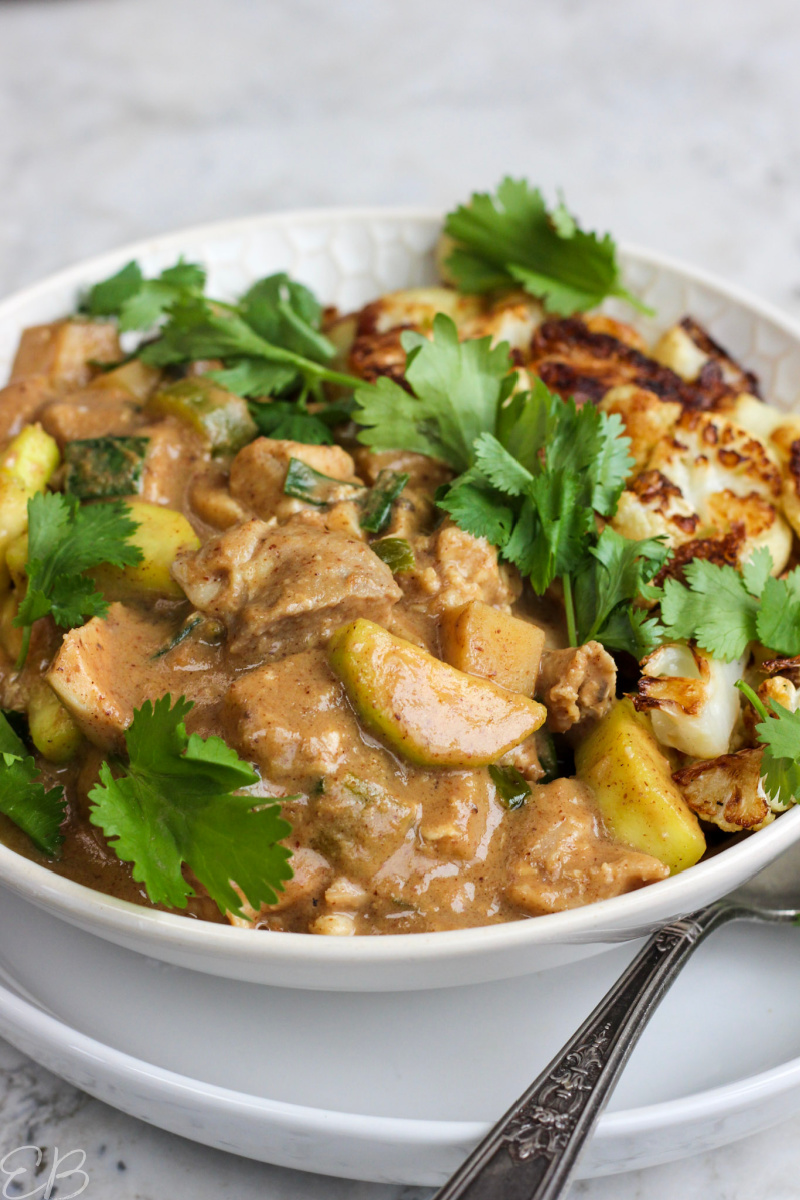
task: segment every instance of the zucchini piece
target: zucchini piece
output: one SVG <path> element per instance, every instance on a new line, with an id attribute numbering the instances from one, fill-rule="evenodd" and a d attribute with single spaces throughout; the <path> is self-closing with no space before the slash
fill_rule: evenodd
<path id="1" fill-rule="evenodd" d="M 462 673 L 406 640 L 393 635 L 373 622 L 361 618 L 337 630 L 327 645 L 330 666 L 344 685 L 348 698 L 364 726 L 410 762 L 423 766 L 467 768 L 492 764 L 542 726 L 547 710 L 534 700 L 510 692 L 489 681 Z"/>
<path id="2" fill-rule="evenodd" d="M 7 594 L 0 606 L 0 644 L 7 655 L 13 662 L 17 661 L 21 653 L 24 636 L 24 630 L 13 623 L 18 613 L 20 600 L 18 594 L 12 591 Z"/>
<path id="3" fill-rule="evenodd" d="M 516 767 L 508 765 L 490 765 L 488 769 L 491 778 L 495 786 L 498 798 L 505 808 L 512 810 L 522 807 L 531 794 L 531 787 Z"/>
<path id="4" fill-rule="evenodd" d="M 695 864 L 706 850 L 705 838 L 696 817 L 672 777 L 671 765 L 652 733 L 647 718 L 635 711 L 629 698 L 618 701 L 575 751 L 577 776 L 593 789 L 602 818 L 611 835 L 622 843 L 659 859 L 675 874 Z"/>
<path id="5" fill-rule="evenodd" d="M 215 455 L 233 454 L 257 437 L 258 432 L 245 400 L 208 377 L 201 376 L 183 380 L 158 390 L 146 405 L 146 411 L 161 416 L 174 416 L 192 427 L 204 438 Z"/>
<path id="6" fill-rule="evenodd" d="M 13 584 L 18 588 L 23 589 L 27 584 L 27 573 L 26 568 L 28 557 L 28 534 L 26 532 L 21 534 L 10 543 L 6 552 L 6 564 Z"/>
<path id="7" fill-rule="evenodd" d="M 116 437 L 109 436 L 68 442 L 63 454 L 66 466 L 65 490 L 83 500 L 89 500 L 138 494 L 141 490 L 144 463 L 149 443 L 149 438 L 136 436 Z"/>
<path id="8" fill-rule="evenodd" d="M 58 465 L 60 458 L 56 441 L 38 425 L 27 425 L 8 445 L 0 458 L 0 587 L 7 587 L 9 580 L 9 572 L 6 562 L 7 547 L 16 539 L 26 532 L 28 525 L 27 501 L 36 493 L 43 490 Z"/>
<path id="9" fill-rule="evenodd" d="M 21 431 L 11 442 L 4 453 L 0 465 L 14 477 L 19 480 L 30 494 L 43 490 L 58 466 L 60 459 L 57 442 L 38 424 L 32 424 L 24 427 Z"/>
<path id="10" fill-rule="evenodd" d="M 415 557 L 412 549 L 407 539 L 387 537 L 373 542 L 370 547 L 395 575 L 411 571 L 415 566 Z"/>
<path id="11" fill-rule="evenodd" d="M 383 469 L 379 473 L 375 483 L 364 499 L 360 523 L 362 528 L 371 533 L 379 534 L 383 532 L 390 522 L 393 506 L 409 481 L 409 474 L 395 472 L 389 469 Z"/>
<path id="12" fill-rule="evenodd" d="M 49 761 L 59 764 L 72 760 L 79 748 L 82 740 L 82 734 L 75 721 L 47 683 L 40 681 L 34 688 L 29 698 L 27 714 L 31 738 L 37 750 Z"/>
<path id="13" fill-rule="evenodd" d="M 139 359 L 135 358 L 110 370 L 106 370 L 94 379 L 91 385 L 93 389 L 102 388 L 127 392 L 133 400 L 140 404 L 145 402 L 152 393 L 160 380 L 160 371 L 143 363 Z"/>
<path id="14" fill-rule="evenodd" d="M 137 521 L 137 528 L 130 541 L 141 549 L 143 558 L 139 563 L 121 568 L 106 563 L 92 569 L 89 573 L 98 587 L 108 599 L 125 601 L 134 598 L 150 598 L 157 596 L 179 599 L 185 595 L 171 575 L 170 568 L 179 550 L 183 548 L 198 549 L 200 543 L 192 527 L 182 513 L 137 499 L 126 501 L 132 520 Z"/>
<path id="15" fill-rule="evenodd" d="M 285 495 L 319 507 L 324 507 L 335 500 L 341 498 L 340 489 L 348 488 L 356 492 L 363 491 L 362 485 L 351 483 L 345 480 L 327 476 L 319 472 L 301 460 L 294 457 L 290 458 L 283 489 Z"/>

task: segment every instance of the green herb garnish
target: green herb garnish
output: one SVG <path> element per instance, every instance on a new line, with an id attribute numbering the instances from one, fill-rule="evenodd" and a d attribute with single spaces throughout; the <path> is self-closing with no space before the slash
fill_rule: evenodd
<path id="1" fill-rule="evenodd" d="M 257 772 L 218 737 L 204 739 L 197 734 L 188 735 L 183 721 L 193 705 L 182 696 L 172 705 L 168 695 L 151 704 L 149 700 L 137 711 L 125 737 L 129 760 L 102 763 L 99 782 L 90 790 L 90 821 L 102 829 L 119 859 L 133 863 L 133 878 L 145 886 L 150 902 L 185 909 L 189 897 L 197 894 L 182 873 L 186 864 L 222 910 L 241 913 L 241 899 L 234 882 L 254 909 L 277 902 L 277 893 L 292 875 L 289 850 L 279 844 L 292 830 L 280 816 L 280 806 L 257 797 L 233 794 L 260 781 Z"/>
<path id="2" fill-rule="evenodd" d="M 686 584 L 669 577 L 661 589 L 650 589 L 648 594 L 660 601 L 664 636 L 670 640 L 694 640 L 701 649 L 724 661 L 734 661 L 742 657 L 750 643 L 756 641 L 780 655 L 792 657 L 800 654 L 800 568 L 796 568 L 783 580 L 771 575 L 773 564 L 769 550 L 763 547 L 754 553 L 739 571 L 729 565 L 720 565 L 694 558 L 683 568 Z"/>
<path id="3" fill-rule="evenodd" d="M 518 769 L 512 766 L 490 765 L 488 769 L 501 803 L 508 809 L 513 810 L 522 807 L 527 799 L 531 794 L 531 788 Z"/>
<path id="4" fill-rule="evenodd" d="M 378 535 L 386 528 L 390 521 L 394 504 L 401 494 L 409 480 L 409 475 L 385 469 L 380 472 L 375 483 L 364 499 L 360 521 L 361 528 Z"/>
<path id="5" fill-rule="evenodd" d="M 800 794 L 800 711 L 792 711 L 770 700 L 771 714 L 751 687 L 740 679 L 736 685 L 754 707 L 761 718 L 754 730 L 763 747 L 761 770 L 762 784 L 774 807 L 788 808 Z"/>
<path id="6" fill-rule="evenodd" d="M 371 549 L 375 552 L 394 574 L 400 574 L 413 570 L 415 565 L 415 557 L 408 541 L 401 538 L 387 537 L 375 541 L 370 544 Z"/>
<path id="7" fill-rule="evenodd" d="M 540 191 L 524 181 L 506 177 L 493 194 L 475 193 L 468 205 L 462 205 L 446 216 L 445 231 L 457 245 L 445 264 L 462 292 L 483 292 L 518 286 L 543 301 L 548 310 L 563 317 L 598 306 L 606 296 L 619 296 L 640 311 L 649 312 L 622 284 L 615 243 L 608 234 L 602 237 L 582 230 L 561 201 L 549 212 Z"/>
<path id="8" fill-rule="evenodd" d="M 362 485 L 327 476 L 317 471 L 299 459 L 290 458 L 283 490 L 286 495 L 319 507 L 323 507 L 330 503 L 334 493 L 341 488 L 351 488 L 355 493 L 363 490 Z"/>
<path id="9" fill-rule="evenodd" d="M 46 791 L 39 779 L 39 767 L 11 726 L 6 716 L 0 712 L 0 811 L 28 835 L 41 852 L 51 857 L 56 855 L 63 841 L 59 828 L 66 815 L 66 804 L 61 786 Z"/>
<path id="10" fill-rule="evenodd" d="M 24 629 L 23 643 L 16 669 L 21 669 L 27 656 L 33 621 L 50 614 L 59 627 L 68 628 L 82 624 L 90 617 L 106 615 L 109 604 L 84 572 L 105 562 L 120 567 L 140 563 L 143 553 L 130 539 L 138 527 L 126 505 L 118 501 L 81 506 L 76 496 L 56 493 L 38 493 L 28 501 L 28 557 L 26 568 L 28 587 L 13 624 Z"/>

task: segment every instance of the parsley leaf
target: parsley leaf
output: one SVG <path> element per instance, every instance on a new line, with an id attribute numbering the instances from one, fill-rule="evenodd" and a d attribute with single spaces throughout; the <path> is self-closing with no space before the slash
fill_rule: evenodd
<path id="1" fill-rule="evenodd" d="M 550 213 L 538 188 L 531 188 L 527 181 L 504 178 L 494 194 L 479 193 L 446 217 L 445 231 L 457 243 L 446 264 L 461 292 L 481 292 L 518 285 L 542 301 L 551 312 L 565 316 L 597 306 L 606 296 L 619 296 L 641 311 L 649 311 L 622 286 L 615 244 L 608 233 L 603 237 L 582 230 L 562 202 Z"/>
<path id="2" fill-rule="evenodd" d="M 511 373 L 508 344 L 502 343 L 492 349 L 490 337 L 460 341 L 454 322 L 442 313 L 434 318 L 432 341 L 412 330 L 401 334 L 402 345 L 407 354 L 406 377 L 411 393 L 392 380 L 382 376 L 375 384 L 363 384 L 356 389 L 354 419 L 363 427 L 358 434 L 358 440 L 376 450 L 402 448 L 441 459 L 457 471 L 464 471 L 472 465 L 474 440 L 483 432 L 494 432 L 499 407 L 511 393 L 516 377 Z"/>
<path id="3" fill-rule="evenodd" d="M 39 769 L 21 740 L 12 728 L 5 715 L 0 712 L 0 810 L 30 837 L 39 850 L 51 857 L 55 856 L 63 840 L 59 827 L 66 816 L 66 804 L 62 788 L 58 787 L 46 791 L 42 783 L 37 780 Z"/>
<path id="4" fill-rule="evenodd" d="M 796 568 L 784 580 L 771 576 L 772 560 L 767 548 L 760 548 L 743 567 L 741 573 L 731 566 L 715 564 L 695 558 L 684 567 L 685 586 L 675 579 L 667 579 L 661 590 L 651 589 L 648 594 L 661 601 L 661 618 L 666 636 L 671 640 L 693 640 L 703 649 L 726 662 L 736 660 L 744 654 L 749 643 L 757 641 L 778 654 L 792 657 L 800 653 L 800 568 Z"/>
<path id="5" fill-rule="evenodd" d="M 26 568 L 28 587 L 13 623 L 25 629 L 22 649 L 17 665 L 19 670 L 26 659 L 32 625 L 35 620 L 50 614 L 59 627 L 69 628 L 81 624 L 89 617 L 106 615 L 108 603 L 83 572 L 104 562 L 119 566 L 133 565 L 141 561 L 142 551 L 129 540 L 138 527 L 126 505 L 118 501 L 81 506 L 77 497 L 69 494 L 38 493 L 28 501 L 28 557 Z"/>
<path id="6" fill-rule="evenodd" d="M 116 779 L 108 762 L 101 765 L 100 781 L 90 792 L 90 821 L 102 829 L 119 858 L 133 863 L 133 878 L 144 885 L 151 901 L 182 909 L 195 892 L 182 873 L 186 864 L 222 910 L 241 913 L 241 898 L 232 884 L 236 884 L 253 908 L 275 903 L 285 881 L 291 878 L 290 851 L 278 844 L 290 834 L 291 826 L 280 817 L 280 805 L 232 793 L 259 781 L 258 774 L 218 737 L 188 736 L 183 721 L 193 705 L 181 696 L 173 707 L 168 695 L 151 704 L 149 700 L 136 712 L 126 735 L 129 764 L 115 764 L 123 772 Z"/>

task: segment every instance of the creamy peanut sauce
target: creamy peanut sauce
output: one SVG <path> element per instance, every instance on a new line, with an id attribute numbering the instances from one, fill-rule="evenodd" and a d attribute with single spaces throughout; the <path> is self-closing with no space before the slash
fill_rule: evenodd
<path id="1" fill-rule="evenodd" d="M 186 726 L 204 736 L 219 734 L 262 773 L 258 794 L 283 798 L 294 873 L 277 905 L 249 915 L 246 922 L 270 930 L 383 934 L 461 928 L 553 912 L 631 890 L 668 874 L 660 861 L 614 842 L 604 828 L 589 788 L 572 777 L 544 783 L 536 735 L 506 755 L 532 785 L 531 798 L 517 811 L 503 806 L 487 769 L 424 768 L 402 761 L 363 728 L 325 657 L 328 638 L 344 623 L 363 616 L 439 657 L 443 615 L 474 600 L 534 622 L 546 631 L 544 666 L 554 729 L 564 728 L 606 710 L 615 691 L 605 652 L 557 658 L 565 640 L 558 606 L 524 595 L 516 572 L 499 563 L 494 548 L 442 520 L 432 495 L 449 474 L 440 464 L 417 454 L 373 454 L 346 438 L 331 448 L 258 438 L 233 457 L 213 458 L 200 435 L 175 417 L 157 419 L 145 408 L 159 378 L 131 381 L 122 372 L 103 375 L 86 366 L 86 358 L 114 358 L 118 351 L 110 326 L 85 327 L 82 348 L 68 363 L 54 361 L 53 347 L 66 327 L 59 322 L 24 338 L 11 383 L 0 395 L 0 438 L 9 439 L 26 422 L 37 421 L 63 446 L 75 439 L 136 434 L 150 438 L 139 496 L 184 513 L 202 544 L 179 552 L 171 571 L 188 599 L 126 597 L 114 602 L 107 616 L 64 634 L 48 619 L 37 622 L 25 670 L 14 672 L 15 633 L 7 622 L 0 659 L 2 707 L 25 711 L 31 688 L 48 670 L 81 700 L 74 714 L 85 737 L 75 760 L 60 768 L 41 760 L 45 779 L 63 784 L 69 801 L 63 853 L 50 869 L 91 888 L 146 906 L 145 894 L 88 819 L 88 794 L 104 756 L 120 749 L 135 707 L 168 693 L 194 701 Z M 393 576 L 360 526 L 351 484 L 372 485 L 383 467 L 411 475 L 382 535 L 406 538 L 414 553 L 414 570 Z M 283 486 L 290 457 L 342 482 L 322 508 L 285 496 Z M 30 858 L 38 858 L 26 837 L 3 818 L 0 833 L 7 844 Z M 189 901 L 190 917 L 225 921 L 207 896 Z M 189 637 L 157 658 L 192 612 L 202 615 Z"/>

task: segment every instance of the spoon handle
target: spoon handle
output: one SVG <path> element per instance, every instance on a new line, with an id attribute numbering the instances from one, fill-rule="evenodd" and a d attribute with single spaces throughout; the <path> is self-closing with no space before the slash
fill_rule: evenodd
<path id="1" fill-rule="evenodd" d="M 653 935 L 589 1017 L 538 1078 L 490 1132 L 432 1200 L 553 1200 L 562 1195 L 582 1150 L 632 1050 L 655 1009 L 695 948 L 713 929 L 740 915 L 735 908 L 714 904 L 669 924 Z"/>

